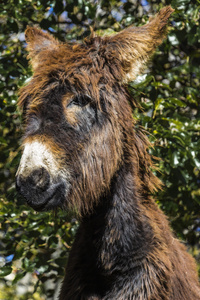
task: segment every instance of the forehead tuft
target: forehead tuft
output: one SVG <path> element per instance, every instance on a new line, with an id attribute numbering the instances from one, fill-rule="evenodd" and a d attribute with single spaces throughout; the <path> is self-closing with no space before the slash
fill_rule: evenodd
<path id="1" fill-rule="evenodd" d="M 82 93 L 87 94 L 98 101 L 99 101 L 99 89 L 101 85 L 105 86 L 111 83 L 112 79 L 112 75 L 109 68 L 108 60 L 104 54 L 106 48 L 100 37 L 91 37 L 81 44 L 76 43 L 71 45 L 65 44 L 60 44 L 57 48 L 52 50 L 46 49 L 40 52 L 40 59 L 37 66 L 34 70 L 33 77 L 20 91 L 19 105 L 22 107 L 27 99 L 28 97 L 30 101 L 41 102 L 42 98 L 50 92 L 58 88 L 63 89 L 62 92 L 77 94 Z"/>

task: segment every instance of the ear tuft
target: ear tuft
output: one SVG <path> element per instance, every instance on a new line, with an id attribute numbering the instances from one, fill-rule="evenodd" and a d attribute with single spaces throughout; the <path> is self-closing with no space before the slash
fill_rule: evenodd
<path id="1" fill-rule="evenodd" d="M 162 43 L 162 39 L 164 38 L 167 31 L 167 28 L 168 20 L 170 16 L 174 11 L 171 6 L 167 6 L 167 7 L 162 8 L 155 17 L 151 18 L 150 19 L 148 24 L 146 25 L 145 25 L 148 29 L 150 33 L 151 34 L 157 37 L 158 43 L 159 45 L 160 43 L 160 39 Z"/>
<path id="2" fill-rule="evenodd" d="M 130 26 L 117 34 L 109 38 L 107 36 L 107 48 L 110 53 L 112 53 L 112 57 L 116 57 L 120 63 L 122 72 L 121 71 L 122 76 L 121 80 L 125 83 L 132 81 L 141 73 L 146 63 L 155 51 L 156 49 L 162 42 L 165 37 L 167 30 L 167 26 L 168 20 L 171 14 L 174 10 L 169 5 L 160 10 L 158 14 L 155 17 L 151 18 L 149 23 L 143 26 L 137 27 Z"/>
<path id="3" fill-rule="evenodd" d="M 29 43 L 35 40 L 36 37 L 37 39 L 37 36 L 44 36 L 44 32 L 43 32 L 39 29 L 37 27 L 33 27 L 27 26 L 27 28 L 25 32 L 25 38 L 27 43 Z"/>
<path id="4" fill-rule="evenodd" d="M 30 27 L 28 26 L 25 32 L 25 37 L 27 44 L 27 49 L 29 52 L 29 57 L 34 60 L 33 61 L 32 63 L 37 60 L 39 61 L 38 55 L 39 55 L 41 51 L 51 51 L 57 48 L 59 44 L 59 43 L 53 36 L 48 33 L 43 31 L 40 29 L 36 27 Z"/>
<path id="5" fill-rule="evenodd" d="M 162 8 L 157 15 L 154 20 L 157 20 L 159 25 L 159 29 L 162 30 L 167 25 L 168 21 L 168 20 L 170 16 L 174 11 L 174 10 L 171 6 L 167 6 L 167 7 Z"/>

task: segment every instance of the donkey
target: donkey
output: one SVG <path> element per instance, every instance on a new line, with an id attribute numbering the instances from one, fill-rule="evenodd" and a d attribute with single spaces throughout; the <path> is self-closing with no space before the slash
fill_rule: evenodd
<path id="1" fill-rule="evenodd" d="M 127 83 L 135 78 L 165 36 L 168 19 L 173 10 L 170 6 L 164 8 L 147 24 L 138 28 L 130 27 L 114 35 L 102 37 L 97 36 L 93 33 L 81 44 L 77 43 L 71 44 L 61 43 L 48 34 L 35 27 L 28 27 L 25 34 L 33 71 L 33 77 L 20 91 L 19 105 L 24 109 L 26 126 L 23 142 L 23 152 L 16 178 L 16 186 L 29 205 L 37 211 L 49 210 L 58 207 L 65 209 L 75 209 L 80 219 L 80 226 L 70 254 L 65 276 L 60 294 L 59 300 L 200 300 L 200 291 L 194 259 L 187 253 L 185 248 L 172 234 L 167 219 L 151 197 L 151 192 L 160 187 L 160 182 L 151 170 L 153 165 L 148 150 L 149 142 L 142 130 L 136 129 L 135 121 L 132 117 L 132 109 L 135 105 L 128 92 Z"/>

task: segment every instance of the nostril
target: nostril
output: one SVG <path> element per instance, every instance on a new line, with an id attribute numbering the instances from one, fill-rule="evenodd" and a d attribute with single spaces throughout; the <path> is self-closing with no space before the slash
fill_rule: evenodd
<path id="1" fill-rule="evenodd" d="M 46 190 L 48 188 L 50 181 L 50 176 L 48 172 L 45 168 L 40 168 L 38 169 L 33 171 L 29 176 L 30 184 L 36 187 L 36 188 L 40 188 L 42 190 Z"/>
<path id="2" fill-rule="evenodd" d="M 42 192 L 48 189 L 50 182 L 50 176 L 48 172 L 45 168 L 42 167 L 31 172 L 28 176 L 18 175 L 16 177 L 16 187 L 17 191 L 25 197 L 29 197 L 29 193 L 30 195 L 33 191 L 35 193 Z"/>

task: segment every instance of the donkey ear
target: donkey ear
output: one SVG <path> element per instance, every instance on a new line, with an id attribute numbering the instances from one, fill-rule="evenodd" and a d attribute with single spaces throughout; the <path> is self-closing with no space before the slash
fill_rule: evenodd
<path id="1" fill-rule="evenodd" d="M 143 26 L 139 27 L 130 27 L 122 31 L 114 36 L 110 37 L 107 44 L 107 51 L 110 51 L 117 59 L 120 63 L 121 68 L 122 72 L 122 82 L 128 82 L 134 80 L 139 73 L 143 70 L 145 64 L 154 52 L 157 46 L 161 44 L 166 34 L 167 30 L 167 23 L 169 18 L 171 14 L 174 10 L 169 5 L 159 11 L 159 13 L 153 18 L 151 18 L 149 23 Z"/>
<path id="2" fill-rule="evenodd" d="M 37 60 L 40 61 L 39 57 L 38 57 L 42 51 L 51 51 L 57 48 L 59 44 L 59 43 L 53 36 L 48 33 L 44 32 L 40 29 L 36 27 L 30 27 L 28 26 L 25 32 L 25 37 L 27 44 L 27 49 L 29 52 L 29 57 L 30 59 L 31 57 L 33 66 L 34 68 Z"/>

